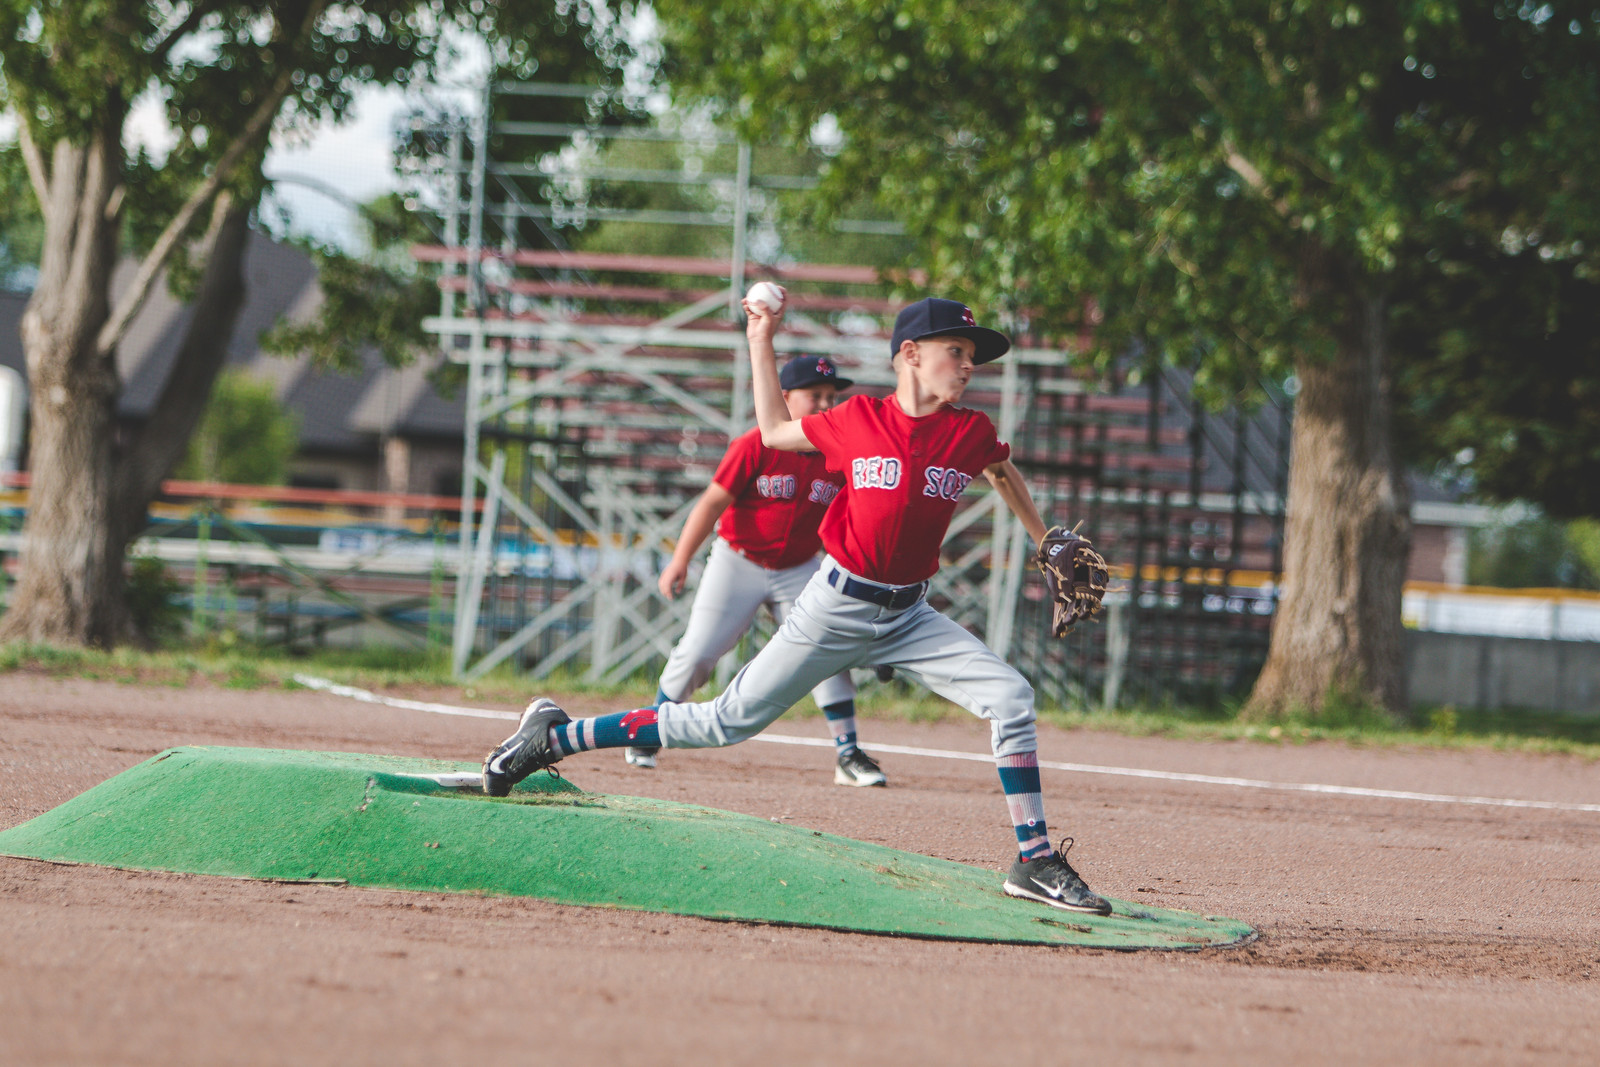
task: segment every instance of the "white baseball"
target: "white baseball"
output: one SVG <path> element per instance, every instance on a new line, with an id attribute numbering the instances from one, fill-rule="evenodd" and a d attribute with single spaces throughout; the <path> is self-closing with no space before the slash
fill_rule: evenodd
<path id="1" fill-rule="evenodd" d="M 783 309 L 785 302 L 785 295 L 781 288 L 769 282 L 762 281 L 755 284 L 748 291 L 746 301 L 753 305 L 759 305 L 765 308 L 769 314 L 775 314 Z"/>

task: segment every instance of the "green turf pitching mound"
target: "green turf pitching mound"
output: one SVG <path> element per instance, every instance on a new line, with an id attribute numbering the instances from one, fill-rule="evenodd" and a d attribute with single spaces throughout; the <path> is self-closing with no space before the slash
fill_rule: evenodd
<path id="1" fill-rule="evenodd" d="M 261 878 L 333 880 L 392 889 L 487 893 L 715 918 L 964 940 L 1066 944 L 1120 949 L 1186 948 L 1237 943 L 1253 932 L 1244 922 L 1120 902 L 1111 917 L 1079 915 L 1005 897 L 1000 873 L 690 804 L 586 793 L 564 780 L 537 773 L 502 800 L 476 792 L 476 768 L 454 763 L 384 756 L 188 746 L 166 751 L 23 825 L 0 833 L 0 855 L 128 868 Z"/>

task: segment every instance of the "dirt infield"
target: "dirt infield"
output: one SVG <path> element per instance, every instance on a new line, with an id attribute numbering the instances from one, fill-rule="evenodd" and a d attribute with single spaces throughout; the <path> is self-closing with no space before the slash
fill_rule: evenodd
<path id="1" fill-rule="evenodd" d="M 1072 857 L 1094 887 L 1123 898 L 1245 919 L 1262 932 L 1254 945 L 1199 953 L 1132 953 L 940 943 L 556 906 L 532 901 L 148 874 L 0 858 L 0 1063 L 437 1063 L 447 1060 L 589 1063 L 972 1063 L 1031 1056 L 1101 1063 L 1597 1063 L 1600 1044 L 1600 814 L 1254 790 L 1045 770 L 1046 805 L 1052 828 L 1079 839 Z M 140 687 L 0 674 L 0 828 L 23 822 L 165 748 L 182 744 L 240 745 L 478 759 L 504 724 L 362 705 L 319 693 Z M 706 804 L 994 869 L 999 883 L 1010 834 L 997 778 L 983 763 L 887 755 L 888 791 L 835 788 L 824 750 L 752 742 L 725 751 L 666 752 L 656 773 L 630 770 L 612 753 L 570 759 L 562 768 L 584 788 Z M 1048 760 L 1385 789 L 1582 803 L 1600 802 L 1600 767 L 1571 757 L 1172 741 L 1043 729 L 1040 755 Z M 982 753 L 988 733 L 977 721 L 920 725 L 865 720 L 865 740 Z M 780 722 L 775 732 L 822 736 L 821 719 Z M 572 712 L 610 710 L 580 698 Z M 456 693 L 404 694 L 458 702 Z"/>

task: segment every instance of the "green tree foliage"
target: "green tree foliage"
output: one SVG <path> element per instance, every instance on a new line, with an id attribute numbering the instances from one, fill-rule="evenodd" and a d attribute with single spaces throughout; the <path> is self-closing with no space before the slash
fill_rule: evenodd
<path id="1" fill-rule="evenodd" d="M 1594 580 L 1593 588 L 1600 588 L 1600 520 L 1588 519 L 1578 519 L 1567 523 L 1567 536 L 1568 544 L 1580 565 Z"/>
<path id="2" fill-rule="evenodd" d="M 1587 259 L 1554 254 L 1546 259 L 1542 242 L 1510 257 L 1497 250 L 1487 256 L 1501 262 L 1479 268 L 1485 249 L 1467 250 L 1463 258 L 1473 261 L 1421 281 L 1414 301 L 1402 309 L 1398 345 L 1416 355 L 1398 368 L 1403 432 L 1410 458 L 1463 476 L 1478 495 L 1498 500 L 1529 499 L 1554 517 L 1600 516 L 1600 285 Z"/>
<path id="3" fill-rule="evenodd" d="M 13 143 L 0 145 L 0 288 L 22 286 L 27 279 L 25 274 L 38 265 L 43 233 L 43 222 L 34 199 L 19 147 Z"/>
<path id="4" fill-rule="evenodd" d="M 365 250 L 356 254 L 333 246 L 312 244 L 308 248 L 316 267 L 321 299 L 314 316 L 306 322 L 281 321 L 263 337 L 263 348 L 282 354 L 308 353 L 324 366 L 348 370 L 359 369 L 362 349 L 376 349 L 389 362 L 399 366 L 412 360 L 433 339 L 421 329 L 422 318 L 438 309 L 436 271 L 423 268 L 410 254 L 413 245 L 433 243 L 436 238 L 427 218 L 411 206 L 403 194 L 390 193 L 362 206 L 360 213 Z"/>
<path id="5" fill-rule="evenodd" d="M 177 599 L 183 587 L 167 568 L 161 559 L 154 557 L 139 557 L 130 559 L 125 590 L 125 602 L 135 627 L 148 643 L 158 644 L 176 637 L 182 632 L 185 610 Z"/>
<path id="6" fill-rule="evenodd" d="M 174 475 L 184 480 L 279 486 L 287 481 L 290 463 L 298 447 L 298 427 L 295 417 L 278 402 L 271 383 L 256 379 L 241 371 L 224 371 L 218 378 L 199 426 L 190 440 L 188 450 Z"/>
<path id="7" fill-rule="evenodd" d="M 1490 415 L 1527 433 L 1479 449 L 1486 466 L 1554 425 L 1593 433 L 1600 273 L 1600 156 L 1600 17 L 1590 4 L 1213 0 L 1182 4 L 914 0 L 889 7 L 853 0 L 817 7 L 747 5 L 726 0 L 662 0 L 672 79 L 715 100 L 749 129 L 797 141 L 826 115 L 846 134 L 823 193 L 837 204 L 867 188 L 918 237 L 914 254 L 950 287 L 989 307 L 1019 307 L 1047 330 L 1076 325 L 1092 296 L 1099 357 L 1110 358 L 1136 344 L 1175 363 L 1198 363 L 1200 387 L 1219 400 L 1239 395 L 1263 374 L 1283 377 L 1304 357 L 1330 355 L 1358 287 L 1380 294 L 1390 314 L 1407 393 L 1429 431 L 1456 413 L 1465 425 Z M 1446 437 L 1409 436 L 1418 456 L 1443 457 L 1482 437 L 1455 426 Z M 1485 488 L 1515 490 L 1510 476 L 1485 478 Z M 1552 493 L 1572 492 L 1574 484 L 1553 471 Z M 1510 371 L 1519 389 L 1513 403 L 1500 388 Z"/>
<path id="8" fill-rule="evenodd" d="M 1467 584 L 1506 588 L 1600 588 L 1600 569 L 1595 569 L 1596 525 L 1591 522 L 1562 523 L 1543 515 L 1535 515 L 1517 521 L 1474 531 L 1469 544 Z"/>

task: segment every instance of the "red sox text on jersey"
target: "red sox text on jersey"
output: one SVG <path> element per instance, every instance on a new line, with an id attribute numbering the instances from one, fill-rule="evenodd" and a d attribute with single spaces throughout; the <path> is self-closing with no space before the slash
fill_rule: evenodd
<path id="1" fill-rule="evenodd" d="M 757 478 L 756 485 L 758 493 L 762 496 L 771 499 L 793 499 L 796 492 L 796 478 L 792 475 L 778 475 L 770 476 L 764 475 Z"/>
<path id="2" fill-rule="evenodd" d="M 823 414 L 805 417 L 801 429 L 827 459 L 829 469 L 848 474 L 843 497 L 823 518 L 821 534 L 825 548 L 843 567 L 864 578 L 890 585 L 906 585 L 922 581 L 937 571 L 940 546 L 962 492 L 983 469 L 1009 457 L 1009 446 L 998 442 L 993 425 L 983 412 L 948 406 L 921 418 L 907 416 L 893 397 L 871 398 L 857 395 Z"/>
<path id="3" fill-rule="evenodd" d="M 875 456 L 853 460 L 852 465 L 853 486 L 857 489 L 877 488 L 894 489 L 899 485 L 902 464 L 898 458 Z M 972 482 L 972 476 L 952 468 L 929 466 L 924 471 L 925 480 L 924 495 L 953 501 L 958 500 L 964 490 Z"/>
<path id="4" fill-rule="evenodd" d="M 733 504 L 724 513 L 717 529 L 721 537 L 748 559 L 770 569 L 782 570 L 814 557 L 821 544 L 817 527 L 844 479 L 827 471 L 825 460 L 818 454 L 781 452 L 762 446 L 758 429 L 734 438 L 712 479 L 735 498 Z"/>
<path id="5" fill-rule="evenodd" d="M 853 487 L 857 489 L 873 488 L 894 489 L 899 486 L 902 463 L 900 459 L 893 457 L 872 456 L 853 460 L 851 466 Z"/>

